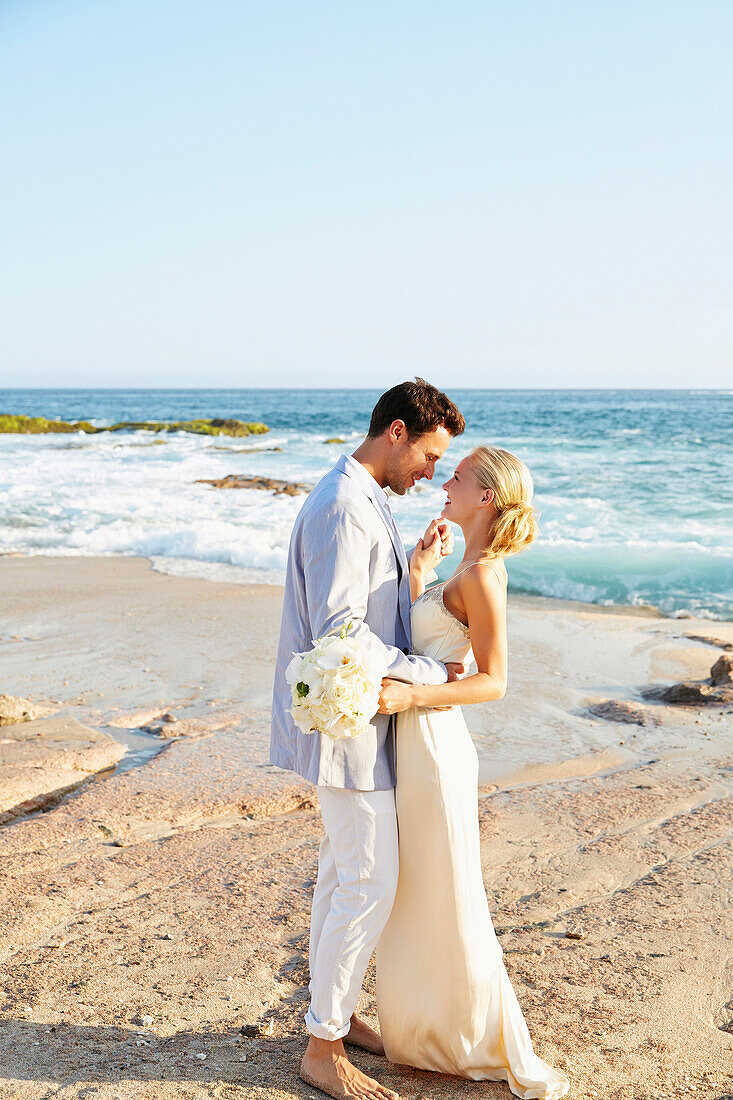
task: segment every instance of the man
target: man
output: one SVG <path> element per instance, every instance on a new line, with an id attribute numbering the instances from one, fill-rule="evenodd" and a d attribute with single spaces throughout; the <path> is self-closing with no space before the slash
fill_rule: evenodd
<path id="1" fill-rule="evenodd" d="M 311 1037 L 299 1071 L 302 1078 L 338 1100 L 396 1096 L 350 1064 L 342 1040 L 383 1054 L 380 1037 L 354 1014 L 370 956 L 390 913 L 397 885 L 398 863 L 395 799 L 395 750 L 393 722 L 389 715 L 376 714 L 368 730 L 354 739 L 336 740 L 320 734 L 302 734 L 290 717 L 291 698 L 284 672 L 294 653 L 311 648 L 313 640 L 351 621 L 349 636 L 381 657 L 390 677 L 414 683 L 443 683 L 461 671 L 425 657 L 411 656 L 409 562 L 389 509 L 387 487 L 400 496 L 423 477 L 429 480 L 452 438 L 465 430 L 464 418 L 448 397 L 421 379 L 397 385 L 382 395 L 372 413 L 368 436 L 351 456 L 344 455 L 312 491 L 297 517 L 291 536 L 273 698 L 270 763 L 294 771 L 317 786 L 325 832 L 313 900 L 310 941 L 310 1005 L 305 1020 Z M 445 522 L 437 532 L 447 553 L 452 538 Z"/>

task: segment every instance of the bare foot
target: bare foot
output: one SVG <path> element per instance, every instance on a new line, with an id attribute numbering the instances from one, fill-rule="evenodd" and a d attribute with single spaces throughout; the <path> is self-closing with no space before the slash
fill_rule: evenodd
<path id="1" fill-rule="evenodd" d="M 349 1062 L 341 1040 L 331 1042 L 311 1036 L 300 1066 L 299 1076 L 304 1082 L 319 1089 L 336 1100 L 400 1100 L 398 1095 L 364 1074 Z"/>
<path id="2" fill-rule="evenodd" d="M 381 1036 L 364 1021 L 355 1014 L 351 1018 L 350 1030 L 344 1040 L 345 1044 L 359 1047 L 376 1055 L 385 1056 L 385 1051 Z"/>

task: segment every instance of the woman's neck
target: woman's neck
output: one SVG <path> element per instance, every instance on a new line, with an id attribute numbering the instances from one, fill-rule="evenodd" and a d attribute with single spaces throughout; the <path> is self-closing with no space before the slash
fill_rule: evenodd
<path id="1" fill-rule="evenodd" d="M 465 549 L 462 564 L 499 557 L 500 555 L 491 554 L 488 549 L 491 541 L 491 527 L 487 528 L 483 525 L 479 528 L 461 527 L 465 543 Z"/>

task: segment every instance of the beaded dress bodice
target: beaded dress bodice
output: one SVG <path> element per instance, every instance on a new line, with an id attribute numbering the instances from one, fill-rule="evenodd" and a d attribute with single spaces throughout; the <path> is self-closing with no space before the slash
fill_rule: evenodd
<path id="1" fill-rule="evenodd" d="M 413 652 L 444 662 L 460 662 L 467 666 L 473 658 L 468 627 L 461 623 L 445 605 L 443 599 L 444 580 L 428 589 L 411 605 L 411 625 Z"/>

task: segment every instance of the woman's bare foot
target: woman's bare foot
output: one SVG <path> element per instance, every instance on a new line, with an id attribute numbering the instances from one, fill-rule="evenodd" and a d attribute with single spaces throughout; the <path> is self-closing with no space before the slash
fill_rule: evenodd
<path id="1" fill-rule="evenodd" d="M 385 1056 L 385 1051 L 381 1036 L 364 1021 L 355 1014 L 351 1017 L 351 1024 L 350 1029 L 344 1040 L 345 1044 L 356 1046 L 376 1055 Z"/>
<path id="2" fill-rule="evenodd" d="M 311 1036 L 300 1066 L 300 1078 L 308 1084 L 316 1087 L 336 1100 L 400 1100 L 398 1095 L 364 1074 L 349 1062 L 341 1040 L 331 1042 Z"/>

